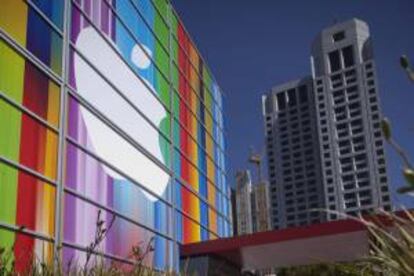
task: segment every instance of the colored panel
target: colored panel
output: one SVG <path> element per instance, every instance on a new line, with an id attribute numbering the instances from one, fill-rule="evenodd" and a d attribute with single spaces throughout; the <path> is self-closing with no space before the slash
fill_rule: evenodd
<path id="1" fill-rule="evenodd" d="M 33 3 L 35 5 L 42 11 L 44 15 L 54 23 L 59 29 L 63 29 L 63 14 L 64 0 L 34 0 Z"/>
<path id="2" fill-rule="evenodd" d="M 22 101 L 23 91 L 24 61 L 20 58 L 2 41 L 0 43 L 0 91 L 7 94 L 10 98 L 19 103 Z M 20 139 L 21 114 L 7 104 L 2 100 L 0 100 L 0 124 L 3 128 L 8 130 L 8 135 L 0 135 L 0 155 L 9 157 L 12 160 L 18 160 Z M 17 195 L 18 175 L 18 171 L 8 169 L 7 166 L 0 163 L 0 200 L 2 203 L 2 208 L 0 208 L 0 221 L 8 222 L 15 225 L 15 218 L 17 202 Z M 14 242 L 14 233 L 10 232 L 0 231 L 0 245 L 10 249 Z M 8 1 L 4 6 L 5 10 L 9 8 L 10 3 Z M 7 19 L 6 17 L 0 16 L 1 20 Z M 1 21 L 3 28 L 5 22 Z M 7 74 L 10 75 L 6 79 Z"/>
<path id="3" fill-rule="evenodd" d="M 23 105 L 23 106 L 55 127 L 58 127 L 59 109 L 59 86 L 52 81 L 42 72 L 29 62 L 25 62 L 23 58 L 2 41 L 0 43 L 1 50 L 0 59 L 1 68 L 4 68 L 1 76 L 1 91 L 12 100 Z M 22 102 L 21 95 L 15 92 L 12 87 L 14 83 L 18 82 L 17 78 L 21 77 L 23 72 L 22 69 L 21 64 L 25 64 L 25 75 L 28 80 L 30 80 L 30 85 L 25 85 L 24 92 L 26 100 Z M 36 101 L 29 100 L 34 96 L 36 96 Z"/>
<path id="4" fill-rule="evenodd" d="M 28 11 L 27 5 L 23 1 L 7 0 L 3 0 L 1 4 L 0 17 L 0 27 L 3 29 L 18 42 L 24 47 L 26 46 L 27 15 Z"/>
<path id="5" fill-rule="evenodd" d="M 63 237 L 65 242 L 85 247 L 93 241 L 99 204 L 120 214 L 102 245 L 102 251 L 123 258 L 129 256 L 131 245 L 148 242 L 154 236 L 154 250 L 144 262 L 160 269 L 175 267 L 178 262 L 178 251 L 176 243 L 157 234 L 171 235 L 175 226 L 176 239 L 184 243 L 195 242 L 225 235 L 226 221 L 215 210 L 228 214 L 228 201 L 219 191 L 228 187 L 219 167 L 224 168 L 224 155 L 217 147 L 224 147 L 223 134 L 220 127 L 222 123 L 221 96 L 195 46 L 166 0 L 95 0 L 72 1 L 70 23 L 69 79 L 67 85 L 88 104 L 69 95 L 65 113 L 69 116 L 65 123 L 70 140 L 65 147 L 66 151 L 58 157 L 58 135 L 54 129 L 59 129 L 61 84 L 55 83 L 48 75 L 53 71 L 60 80 L 62 69 L 62 41 L 64 6 L 64 0 L 34 0 L 30 2 L 3 0 L 0 12 L 0 27 L 7 35 L 30 53 L 41 65 L 25 60 L 24 55 L 4 41 L 0 41 L 0 124 L 8 134 L 0 136 L 0 156 L 28 168 L 53 181 L 57 179 L 57 165 L 60 157 L 64 168 L 64 184 L 72 193 L 65 192 L 62 207 L 64 214 Z M 56 188 L 37 178 L 0 162 L 0 222 L 20 226 L 53 237 L 55 233 Z M 0 247 L 14 247 L 15 268 L 22 273 L 35 256 L 47 262 L 53 262 L 53 245 L 39 241 L 28 236 L 0 230 Z M 86 255 L 66 246 L 63 250 L 64 262 L 75 259 L 80 263 L 85 262 Z M 181 214 L 169 206 L 173 198 Z M 112 214 L 103 212 L 104 221 L 111 221 Z M 171 174 L 184 183 L 171 183 Z M 176 225 L 171 225 L 172 216 L 176 216 Z M 4 97 L 20 106 L 10 105 Z M 118 242 L 127 239 L 128 243 Z"/>

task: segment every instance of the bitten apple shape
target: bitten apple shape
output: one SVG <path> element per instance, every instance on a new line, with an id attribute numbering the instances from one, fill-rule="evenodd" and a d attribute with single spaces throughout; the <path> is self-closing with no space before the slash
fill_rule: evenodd
<path id="1" fill-rule="evenodd" d="M 77 39 L 76 46 L 80 53 L 114 85 L 124 97 L 124 99 L 77 53 L 74 57 L 74 64 L 76 84 L 78 93 L 87 100 L 97 109 L 110 119 L 129 136 L 158 159 L 162 161 L 163 157 L 160 146 L 160 135 L 135 109 L 139 109 L 155 126 L 159 127 L 161 122 L 167 115 L 166 111 L 147 86 L 152 87 L 148 80 L 141 81 L 111 47 L 93 28 L 87 27 L 82 30 Z M 163 194 L 169 182 L 169 175 L 129 143 L 123 139 L 93 115 L 85 108 L 81 106 L 80 111 L 86 127 L 88 137 L 96 154 L 159 196 Z M 134 65 L 143 70 L 150 68 L 151 62 L 139 45 L 135 45 L 131 50 L 129 57 Z M 125 178 L 105 166 L 106 173 L 115 179 L 120 180 Z M 155 197 L 145 191 L 144 193 L 150 201 L 156 201 Z M 152 54 L 148 47 L 142 46 L 147 54 Z"/>

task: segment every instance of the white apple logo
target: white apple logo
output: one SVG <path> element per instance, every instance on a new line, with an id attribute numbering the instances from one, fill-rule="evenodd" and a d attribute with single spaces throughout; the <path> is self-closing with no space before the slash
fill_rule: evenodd
<path id="1" fill-rule="evenodd" d="M 133 107 L 118 95 L 115 90 L 88 65 L 79 55 L 75 54 L 74 61 L 76 83 L 78 92 L 97 109 L 110 119 L 120 128 L 162 162 L 163 158 L 161 150 L 159 133 L 140 116 Z M 157 126 L 166 117 L 167 112 L 150 91 L 113 50 L 103 38 L 91 27 L 86 27 L 80 33 L 76 42 L 77 49 L 109 80 L 114 84 L 125 97 Z M 169 182 L 169 175 L 143 154 L 115 133 L 83 107 L 79 107 L 87 129 L 88 136 L 97 155 L 121 170 L 129 176 L 159 196 L 163 194 Z M 147 69 L 151 64 L 150 60 L 137 44 L 131 50 L 130 59 L 139 69 Z M 124 180 L 122 176 L 110 169 L 105 168 L 105 172 L 115 179 Z M 157 200 L 150 193 L 144 192 L 147 198 L 152 201 Z M 152 55 L 151 51 L 147 48 L 143 47 L 148 54 Z M 146 84 L 152 88 L 151 84 L 145 80 Z"/>

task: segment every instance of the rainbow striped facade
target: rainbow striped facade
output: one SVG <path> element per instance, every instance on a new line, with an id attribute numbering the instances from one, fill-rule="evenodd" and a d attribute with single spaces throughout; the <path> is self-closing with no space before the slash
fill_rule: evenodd
<path id="1" fill-rule="evenodd" d="M 231 235 L 230 187 L 226 182 L 222 94 L 205 63 L 167 0 L 39 0 L 33 1 L 3 0 L 0 6 L 0 247 L 12 248 L 16 267 L 20 272 L 35 258 L 51 262 L 58 249 L 64 262 L 76 261 L 80 264 L 85 261 L 85 249 L 94 239 L 98 212 L 108 222 L 115 218 L 114 223 L 98 250 L 108 259 L 122 263 L 130 258 L 131 246 L 144 245 L 152 241 L 155 251 L 147 256 L 145 263 L 160 269 L 178 269 L 178 244 L 197 242 Z"/>

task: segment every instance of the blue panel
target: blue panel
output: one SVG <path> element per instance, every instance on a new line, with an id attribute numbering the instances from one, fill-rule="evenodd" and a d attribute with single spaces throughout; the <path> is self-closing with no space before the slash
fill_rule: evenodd
<path id="1" fill-rule="evenodd" d="M 63 11 L 64 1 L 62 0 L 32 0 L 33 4 L 34 4 L 60 29 L 62 29 L 63 25 Z"/>

